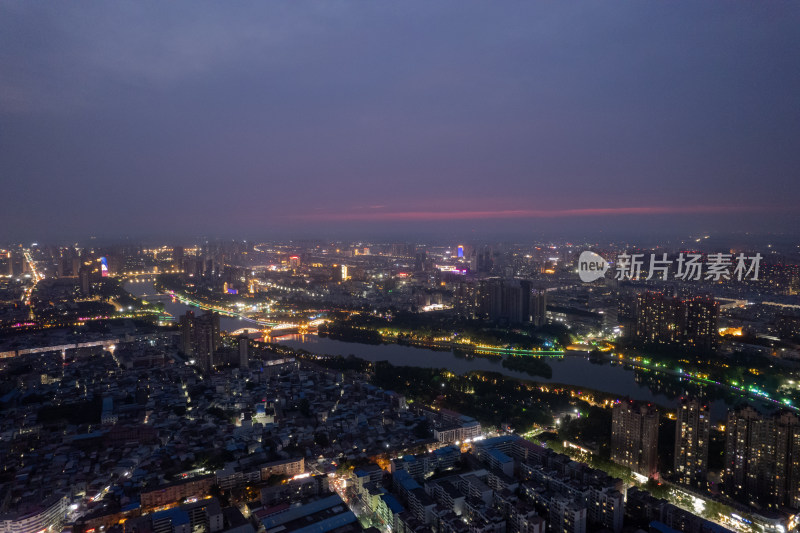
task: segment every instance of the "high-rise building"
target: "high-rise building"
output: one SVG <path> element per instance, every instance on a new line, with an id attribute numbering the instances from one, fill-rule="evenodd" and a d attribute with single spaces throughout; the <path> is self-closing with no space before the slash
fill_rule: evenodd
<path id="1" fill-rule="evenodd" d="M 180 322 L 181 338 L 181 349 L 184 355 L 188 358 L 192 358 L 194 354 L 194 313 L 191 311 L 186 311 L 186 313 L 180 317 L 179 324 Z"/>
<path id="2" fill-rule="evenodd" d="M 402 243 L 395 243 L 390 245 L 389 249 L 387 251 L 390 256 L 397 257 L 412 257 L 414 254 L 414 250 L 413 246 L 408 244 Z"/>
<path id="3" fill-rule="evenodd" d="M 800 508 L 800 422 L 795 415 L 788 413 L 765 417 L 750 406 L 729 411 L 726 428 L 725 467 L 723 489 L 726 495 L 748 504 L 755 504 L 772 508 L 789 507 L 796 509 Z"/>
<path id="4" fill-rule="evenodd" d="M 679 301 L 658 292 L 647 291 L 640 294 L 637 299 L 636 326 L 636 337 L 639 342 L 650 344 L 679 344 L 682 330 L 684 326 Z"/>
<path id="5" fill-rule="evenodd" d="M 57 277 L 60 278 L 65 276 L 65 259 L 63 255 L 63 250 L 57 247 L 54 252 L 55 272 Z"/>
<path id="6" fill-rule="evenodd" d="M 454 307 L 459 316 L 473 318 L 476 312 L 477 296 L 477 287 L 475 284 L 465 281 L 461 281 L 457 283 L 454 292 Z"/>
<path id="7" fill-rule="evenodd" d="M 205 372 L 209 372 L 213 369 L 215 361 L 214 359 L 215 353 L 218 349 L 220 336 L 219 317 L 218 313 L 206 313 L 195 319 L 195 359 Z"/>
<path id="8" fill-rule="evenodd" d="M 79 277 L 81 293 L 82 295 L 87 296 L 91 293 L 91 276 L 92 272 L 90 267 L 86 265 L 82 265 L 79 270 Z"/>
<path id="9" fill-rule="evenodd" d="M 172 263 L 173 269 L 177 270 L 181 270 L 183 267 L 185 251 L 184 252 L 184 247 L 180 246 L 173 247 L 172 259 Z"/>
<path id="10" fill-rule="evenodd" d="M 507 279 L 494 278 L 480 281 L 478 300 L 478 314 L 493 320 L 505 320 L 511 323 L 534 323 L 534 325 L 541 325 L 545 323 L 546 309 L 546 295 L 544 291 L 533 288 L 531 282 L 527 280 Z"/>
<path id="11" fill-rule="evenodd" d="M 705 487 L 708 469 L 708 458 L 710 423 L 709 406 L 701 404 L 699 401 L 682 398 L 677 413 L 674 460 L 674 471 L 679 482 L 688 485 L 701 488 Z"/>
<path id="12" fill-rule="evenodd" d="M 716 349 L 718 334 L 718 326 L 719 306 L 712 296 L 696 296 L 685 301 L 686 311 L 686 325 L 684 341 L 688 347 L 704 351 L 711 351 Z"/>
<path id="13" fill-rule="evenodd" d="M 547 301 L 547 295 L 545 291 L 541 289 L 531 289 L 530 296 L 530 322 L 536 326 L 541 326 L 546 323 Z"/>
<path id="14" fill-rule="evenodd" d="M 708 351 L 715 350 L 717 343 L 719 306 L 712 296 L 698 296 L 686 298 L 674 298 L 659 292 L 646 291 L 638 295 L 635 313 L 635 338 L 639 343 L 682 346 L 698 350 Z"/>
<path id="15" fill-rule="evenodd" d="M 248 368 L 249 362 L 249 339 L 247 335 L 241 335 L 238 339 L 239 365 L 239 367 L 244 369 Z"/>
<path id="16" fill-rule="evenodd" d="M 549 522 L 551 523 L 551 530 L 561 533 L 585 533 L 587 530 L 587 509 L 579 505 L 568 498 L 564 497 L 556 496 L 550 502 Z"/>
<path id="17" fill-rule="evenodd" d="M 486 318 L 499 317 L 501 313 L 502 286 L 500 280 L 496 279 L 484 279 L 479 282 L 478 296 L 477 299 L 478 303 L 477 310 L 479 317 Z"/>
<path id="18" fill-rule="evenodd" d="M 485 249 L 485 250 L 478 252 L 476 256 L 476 269 L 478 273 L 488 273 L 492 271 L 494 264 L 494 258 L 491 250 Z"/>
<path id="19" fill-rule="evenodd" d="M 500 315 L 495 318 L 500 319 L 506 319 L 511 323 L 520 323 L 525 321 L 526 312 L 529 308 L 529 301 L 527 298 L 526 287 L 529 287 L 529 283 L 516 280 L 503 280 L 500 285 L 501 294 L 500 305 Z"/>
<path id="20" fill-rule="evenodd" d="M 629 402 L 621 402 L 612 409 L 612 425 L 611 458 L 614 462 L 623 465 L 640 474 L 652 478 L 658 478 L 658 441 L 659 419 L 658 411 L 651 405 L 636 406 Z"/>
<path id="21" fill-rule="evenodd" d="M 426 250 L 422 249 L 416 251 L 415 260 L 415 271 L 422 272 L 426 270 L 428 263 Z"/>
<path id="22" fill-rule="evenodd" d="M 196 318 L 190 310 L 181 318 L 181 336 L 183 352 L 188 358 L 193 358 L 200 367 L 206 372 L 210 372 L 214 366 L 214 354 L 218 351 L 220 342 L 220 330 L 219 315 L 214 312 L 208 312 Z"/>
<path id="23" fill-rule="evenodd" d="M 763 477 L 760 470 L 764 468 L 764 461 L 760 461 L 760 456 L 764 451 L 764 439 L 762 433 L 764 429 L 760 414 L 750 406 L 729 412 L 726 425 L 726 435 L 724 492 L 729 496 L 740 500 L 755 499 L 759 488 L 759 478 Z"/>
<path id="24" fill-rule="evenodd" d="M 13 274 L 12 260 L 11 259 L 12 255 L 10 251 L 6 250 L 0 250 L 0 275 L 5 276 L 12 276 Z"/>
<path id="25" fill-rule="evenodd" d="M 636 331 L 636 314 L 637 300 L 623 295 L 618 301 L 617 320 L 622 329 L 622 337 L 627 340 L 631 340 L 635 337 Z"/>
<path id="26" fill-rule="evenodd" d="M 19 276 L 26 272 L 27 267 L 27 263 L 22 252 L 12 250 L 9 254 L 9 276 Z"/>

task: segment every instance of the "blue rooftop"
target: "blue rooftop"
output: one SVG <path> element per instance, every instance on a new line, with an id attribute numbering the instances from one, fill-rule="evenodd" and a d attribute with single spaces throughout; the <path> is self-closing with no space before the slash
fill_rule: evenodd
<path id="1" fill-rule="evenodd" d="M 341 513 L 299 529 L 294 530 L 295 533 L 324 533 L 341 527 L 354 522 L 357 520 L 355 514 L 351 511 L 348 510 L 347 512 Z"/>
<path id="2" fill-rule="evenodd" d="M 101 437 L 107 433 L 107 431 L 99 430 L 90 433 L 72 436 L 68 438 L 73 441 L 80 440 L 84 440 Z"/>
<path id="3" fill-rule="evenodd" d="M 284 524 L 301 517 L 313 514 L 336 505 L 343 504 L 342 498 L 335 494 L 328 497 L 300 506 L 291 508 L 272 517 L 266 518 L 262 520 L 264 527 L 268 530 L 277 526 Z"/>
<path id="4" fill-rule="evenodd" d="M 515 435 L 506 435 L 487 439 L 475 443 L 475 445 L 486 448 L 490 448 L 498 446 L 506 443 L 513 442 L 521 438 Z"/>
<path id="5" fill-rule="evenodd" d="M 440 448 L 432 452 L 436 455 L 443 455 L 447 454 L 454 453 L 460 454 L 460 450 L 458 447 L 454 446 L 449 446 L 441 448 Z"/>
<path id="6" fill-rule="evenodd" d="M 131 511 L 139 508 L 140 506 L 140 502 L 138 501 L 134 501 L 130 503 L 122 507 L 121 506 L 121 511 L 125 512 L 126 511 Z"/>
<path id="7" fill-rule="evenodd" d="M 501 463 L 505 463 L 513 461 L 513 459 L 501 451 L 496 449 L 492 449 L 488 451 L 489 455 L 494 458 Z"/>
<path id="8" fill-rule="evenodd" d="M 405 510 L 402 504 L 391 494 L 386 493 L 379 496 L 385 503 L 388 508 L 395 514 L 399 514 Z"/>
<path id="9" fill-rule="evenodd" d="M 157 512 L 152 515 L 152 521 L 155 522 L 166 518 L 170 519 L 171 524 L 173 527 L 180 525 L 189 524 L 189 517 L 188 513 L 178 508 L 175 508 Z"/>
<path id="10" fill-rule="evenodd" d="M 406 490 L 409 491 L 413 490 L 417 488 L 421 488 L 419 484 L 412 478 L 408 472 L 404 471 L 399 471 L 394 474 L 394 478 L 396 482 Z"/>
<path id="11" fill-rule="evenodd" d="M 0 402 L 3 403 L 7 403 L 11 401 L 15 395 L 19 394 L 17 390 L 12 390 L 1 398 L 0 397 Z"/>
<path id="12" fill-rule="evenodd" d="M 665 523 L 654 521 L 649 524 L 650 531 L 656 531 L 660 533 L 679 533 L 678 531 L 669 527 Z"/>

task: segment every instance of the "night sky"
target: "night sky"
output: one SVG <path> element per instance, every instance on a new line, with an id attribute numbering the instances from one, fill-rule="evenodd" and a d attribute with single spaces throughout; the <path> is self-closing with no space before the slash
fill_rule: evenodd
<path id="1" fill-rule="evenodd" d="M 800 2 L 649 2 L 453 2 L 425 1 L 217 2 L 1 2 L 0 11 L 0 235 L 8 239 L 82 238 L 88 235 L 277 237 L 342 236 L 503 236 L 726 231 L 797 232 L 800 217 Z"/>

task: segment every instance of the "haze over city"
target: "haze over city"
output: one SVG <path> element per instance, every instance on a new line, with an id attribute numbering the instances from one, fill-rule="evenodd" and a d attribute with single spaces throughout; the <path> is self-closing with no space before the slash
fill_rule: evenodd
<path id="1" fill-rule="evenodd" d="M 800 3 L 793 1 L 492 2 L 468 0 L 232 2 L 45 2 L 0 0 L 0 533 L 798 533 L 800 529 L 800 35 Z"/>
<path id="2" fill-rule="evenodd" d="M 665 3 L 512 3 L 501 7 L 481 2 L 223 4 L 205 3 L 46 4 L 3 2 L 0 20 L 0 162 L 4 193 L 0 199 L 0 224 L 12 239 L 78 238 L 84 235 L 294 236 L 432 235 L 498 237 L 560 232 L 573 238 L 596 232 L 791 232 L 798 226 L 800 107 L 800 72 L 793 51 L 800 48 L 800 7 L 793 2 L 715 4 L 689 1 Z"/>

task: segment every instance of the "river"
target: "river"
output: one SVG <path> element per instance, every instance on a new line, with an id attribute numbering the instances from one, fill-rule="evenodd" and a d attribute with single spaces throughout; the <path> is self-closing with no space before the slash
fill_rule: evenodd
<path id="1" fill-rule="evenodd" d="M 680 396 L 697 394 L 700 386 L 687 380 L 659 372 L 633 369 L 617 363 L 598 363 L 590 361 L 586 355 L 572 355 L 545 359 L 552 369 L 552 378 L 533 377 L 525 373 L 504 368 L 499 357 L 463 357 L 447 351 L 440 351 L 394 344 L 372 345 L 336 340 L 315 335 L 289 335 L 276 338 L 276 342 L 294 348 L 300 348 L 314 353 L 345 356 L 352 355 L 370 361 L 388 361 L 393 364 L 432 368 L 445 368 L 461 374 L 473 371 L 493 371 L 512 377 L 544 383 L 562 384 L 616 394 L 621 398 L 628 397 L 636 400 L 652 402 L 663 406 L 674 407 L 678 404 Z M 164 303 L 166 311 L 176 317 L 196 308 L 157 294 L 151 282 L 130 282 L 125 285 L 126 290 L 139 297 Z M 729 406 L 721 399 L 724 391 L 705 385 L 702 390 L 709 395 L 711 414 L 714 420 L 724 420 Z M 220 316 L 221 330 L 232 331 L 253 324 L 244 319 Z"/>
<path id="2" fill-rule="evenodd" d="M 294 348 L 300 348 L 313 353 L 348 356 L 352 355 L 370 361 L 388 361 L 393 364 L 432 368 L 445 368 L 459 374 L 475 371 L 493 371 L 512 377 L 544 383 L 562 384 L 618 394 L 620 398 L 629 397 L 636 400 L 646 401 L 669 407 L 677 407 L 680 395 L 693 395 L 699 387 L 690 381 L 655 371 L 638 370 L 616 363 L 606 362 L 600 363 L 592 362 L 586 355 L 568 355 L 564 357 L 549 357 L 545 359 L 552 369 L 552 378 L 534 377 L 522 372 L 504 368 L 500 357 L 461 357 L 449 352 L 394 344 L 372 345 L 336 340 L 315 335 L 289 335 L 276 338 L 278 343 Z M 723 400 L 717 399 L 710 402 L 711 416 L 716 420 L 724 419 L 729 407 Z"/>

